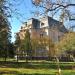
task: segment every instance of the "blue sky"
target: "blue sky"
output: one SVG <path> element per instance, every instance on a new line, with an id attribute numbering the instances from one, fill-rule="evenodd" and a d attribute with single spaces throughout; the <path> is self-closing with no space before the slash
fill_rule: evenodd
<path id="1" fill-rule="evenodd" d="M 14 5 L 12 9 L 14 10 L 14 8 L 17 8 L 19 10 L 17 12 L 20 14 L 16 14 L 15 11 L 12 15 L 14 16 L 8 20 L 10 21 L 12 28 L 11 30 L 12 34 L 12 43 L 15 39 L 15 33 L 19 31 L 20 27 L 21 26 L 23 22 L 32 17 L 33 17 L 33 14 L 31 13 L 33 10 L 34 9 L 32 4 L 31 1 L 32 0 L 19 0 L 19 2 L 15 4 L 19 4 L 20 2 L 20 5 L 15 7 Z M 10 1 L 11 3 L 11 0 Z M 17 1 L 18 0 L 16 0 L 16 1 Z M 13 1 L 13 3 L 14 3 L 14 2 Z"/>
<path id="2" fill-rule="evenodd" d="M 16 4 L 14 4 L 15 2 L 13 0 L 9 0 L 11 4 L 12 2 L 14 5 L 12 8 L 12 10 L 14 10 L 13 14 L 12 12 L 13 17 L 9 19 L 9 20 L 11 24 L 12 28 L 11 33 L 12 31 L 12 42 L 16 41 L 15 40 L 15 33 L 18 32 L 23 22 L 27 21 L 29 18 L 33 17 L 35 16 L 31 13 L 34 11 L 38 11 L 38 7 L 36 10 L 35 7 L 32 5 L 31 0 L 17 0 L 19 1 L 15 0 L 16 1 Z M 69 9 L 73 11 L 71 12 L 75 12 L 75 8 L 74 7 Z M 55 19 L 58 19 L 59 15 L 58 17 L 59 12 L 55 17 Z M 75 3 L 75 0 L 70 0 L 74 3 Z M 17 14 L 15 10 L 15 9 L 17 9 Z M 67 24 L 66 22 L 65 24 Z M 16 5 L 17 4 L 19 5 Z M 19 14 L 18 15 L 18 13 L 19 13 Z"/>

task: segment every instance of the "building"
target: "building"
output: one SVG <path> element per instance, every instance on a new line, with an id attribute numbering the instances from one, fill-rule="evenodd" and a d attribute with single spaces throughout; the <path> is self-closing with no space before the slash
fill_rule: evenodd
<path id="1" fill-rule="evenodd" d="M 21 27 L 20 31 L 18 33 L 20 37 L 21 40 L 24 39 L 25 36 L 25 33 L 27 29 L 29 30 L 31 38 L 34 38 L 35 37 L 35 38 L 41 38 L 41 37 L 49 37 L 50 39 L 52 39 L 53 42 L 55 42 L 55 43 L 58 42 L 62 36 L 69 31 L 65 28 L 65 26 L 62 24 L 63 23 L 53 19 L 50 17 L 49 16 L 41 18 L 39 20 L 34 18 L 29 19 L 27 22 L 23 23 L 23 25 Z M 36 55 L 38 55 L 41 56 L 41 54 L 43 54 L 43 56 L 49 56 L 47 54 L 48 53 L 48 50 L 39 50 L 35 52 L 37 52 Z M 44 54 L 43 53 L 44 53 Z"/>

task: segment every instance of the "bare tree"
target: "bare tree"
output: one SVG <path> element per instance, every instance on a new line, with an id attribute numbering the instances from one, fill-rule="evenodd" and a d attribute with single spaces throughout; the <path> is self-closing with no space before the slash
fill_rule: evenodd
<path id="1" fill-rule="evenodd" d="M 0 0 L 0 15 L 3 15 L 5 17 L 9 18 L 9 19 L 13 19 L 14 16 L 18 20 L 22 22 L 22 20 L 21 19 L 25 19 L 25 17 L 23 16 L 23 13 L 20 12 L 20 8 L 19 7 L 21 7 L 21 5 L 26 5 L 24 4 L 24 0 L 19 0 L 18 2 L 17 0 Z M 4 15 L 5 15 L 5 16 Z"/>
<path id="2" fill-rule="evenodd" d="M 33 5 L 35 5 L 35 6 L 40 8 L 44 11 L 41 13 L 42 15 L 42 13 L 48 15 L 49 13 L 52 17 L 55 16 L 58 12 L 58 14 L 62 20 L 63 21 L 62 17 L 63 18 L 67 19 L 68 18 L 70 20 L 75 20 L 75 12 L 71 12 L 71 8 L 74 8 L 75 6 L 75 1 L 73 0 L 32 0 Z"/>
<path id="3" fill-rule="evenodd" d="M 69 20 L 67 21 L 75 20 L 75 16 L 74 18 L 75 15 L 75 11 L 71 11 L 74 9 L 75 5 L 75 0 L 32 0 L 32 4 L 37 7 L 41 9 L 42 10 L 41 15 L 44 14 L 46 16 L 48 16 L 50 14 L 51 17 L 57 16 L 56 17 L 58 16 L 60 21 L 61 21 L 64 25 L 65 21 Z M 57 56 L 56 57 L 56 58 L 58 66 L 58 75 L 61 75 L 61 71 L 59 65 L 59 60 Z"/>

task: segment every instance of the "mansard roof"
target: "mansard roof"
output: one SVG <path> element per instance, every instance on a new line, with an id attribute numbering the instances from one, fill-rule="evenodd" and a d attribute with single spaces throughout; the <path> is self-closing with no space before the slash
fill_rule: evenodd
<path id="1" fill-rule="evenodd" d="M 63 24 L 63 23 L 52 18 L 53 17 L 45 16 L 47 17 L 43 17 L 39 19 L 33 18 L 28 19 L 28 23 L 30 20 L 32 23 L 33 28 L 37 29 L 40 28 L 40 22 L 44 19 L 46 19 L 48 23 L 48 27 L 51 28 L 57 28 L 58 31 L 63 32 L 68 32 L 68 31 Z M 27 22 L 26 21 L 26 23 L 27 23 Z"/>
<path id="2" fill-rule="evenodd" d="M 61 32 L 68 32 L 68 31 L 65 27 L 62 22 L 56 20 L 48 16 L 48 20 L 49 28 L 56 28 Z"/>

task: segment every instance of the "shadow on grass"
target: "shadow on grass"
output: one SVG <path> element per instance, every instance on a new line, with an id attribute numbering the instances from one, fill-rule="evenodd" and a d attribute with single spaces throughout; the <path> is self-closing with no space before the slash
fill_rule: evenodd
<path id="1" fill-rule="evenodd" d="M 57 69 L 57 64 L 55 63 L 41 62 L 28 62 L 30 63 L 22 62 L 2 62 L 4 61 L 0 62 L 0 67 L 3 68 L 22 68 L 35 69 Z M 63 69 L 72 69 L 72 65 L 70 64 L 71 65 L 67 64 L 66 65 L 64 64 L 60 64 L 60 68 Z"/>
<path id="2" fill-rule="evenodd" d="M 65 72 L 67 73 L 62 73 L 62 75 L 75 75 L 75 72 Z"/>
<path id="3" fill-rule="evenodd" d="M 56 75 L 54 74 L 45 74 L 41 73 L 43 74 L 37 73 L 30 74 L 26 73 L 22 73 L 15 71 L 6 71 L 4 72 L 0 72 L 0 75 Z"/>
<path id="4" fill-rule="evenodd" d="M 32 62 L 34 63 L 28 62 L 30 63 L 22 62 L 0 62 L 0 67 L 4 68 L 8 68 L 6 67 L 11 68 L 26 68 L 30 69 L 28 68 L 33 69 L 40 69 L 38 68 L 42 69 L 46 68 L 44 69 L 50 69 L 51 68 L 56 69 L 57 67 L 57 65 L 55 64 L 46 63 L 40 62 L 41 63 L 37 62 L 36 63 Z"/>
<path id="5" fill-rule="evenodd" d="M 3 71 L 5 72 L 0 72 L 0 75 L 56 75 L 56 73 L 45 74 L 43 73 L 34 73 L 30 74 L 26 73 L 22 73 L 17 71 Z M 63 72 L 62 75 L 75 75 L 75 72 Z"/>

